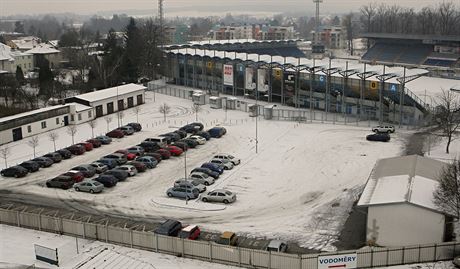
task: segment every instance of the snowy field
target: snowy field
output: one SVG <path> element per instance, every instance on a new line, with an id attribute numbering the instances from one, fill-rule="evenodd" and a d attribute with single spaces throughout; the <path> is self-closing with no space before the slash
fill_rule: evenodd
<path id="1" fill-rule="evenodd" d="M 20 179 L 0 178 L 0 189 L 55 198 L 67 207 L 89 212 L 107 212 L 140 216 L 159 220 L 169 218 L 177 219 L 190 224 L 197 224 L 210 231 L 220 231 L 229 230 L 252 237 L 280 238 L 298 243 L 302 246 L 323 250 L 334 250 L 333 244 L 336 240 L 360 189 L 366 181 L 377 159 L 400 155 L 408 132 L 396 131 L 389 143 L 367 142 L 364 136 L 370 133 L 368 127 L 271 121 L 258 120 L 258 155 L 255 151 L 255 120 L 242 111 L 229 111 L 225 122 L 225 112 L 204 106 L 197 118 L 209 128 L 220 123 L 228 129 L 227 135 L 220 139 L 214 139 L 187 152 L 187 172 L 203 163 L 217 153 L 228 153 L 239 157 L 242 162 L 232 170 L 225 172 L 210 189 L 223 188 L 236 192 L 238 198 L 235 203 L 229 205 L 204 203 L 198 200 L 186 202 L 182 200 L 167 198 L 166 191 L 176 179 L 184 176 L 184 156 L 176 157 L 161 162 L 158 167 L 119 183 L 115 188 L 107 189 L 101 194 L 95 195 L 76 192 L 72 190 L 49 189 L 43 186 L 47 179 L 62 173 L 79 164 L 89 163 L 118 149 L 122 149 L 140 143 L 143 139 L 174 130 L 188 122 L 195 121 L 195 116 L 191 111 L 192 101 L 157 94 L 153 103 L 153 93 L 146 93 L 147 104 L 143 105 L 138 121 L 143 124 L 143 131 L 132 136 L 116 140 L 111 144 L 54 165 Z M 8 161 L 10 165 L 31 158 L 32 150 L 25 140 L 10 144 L 12 153 Z M 37 151 L 39 155 L 52 151 L 53 147 L 46 134 L 41 134 Z M 91 138 L 91 129 L 87 123 L 78 126 L 75 142 Z M 58 148 L 67 146 L 72 142 L 64 127 L 57 131 L 59 135 Z M 172 107 L 166 123 L 158 110 L 159 106 L 165 102 Z M 106 121 L 101 117 L 97 122 L 95 133 L 102 134 L 107 130 Z M 136 121 L 136 115 L 129 109 L 123 119 L 124 123 Z M 117 127 L 117 118 L 113 114 L 110 129 Z"/>

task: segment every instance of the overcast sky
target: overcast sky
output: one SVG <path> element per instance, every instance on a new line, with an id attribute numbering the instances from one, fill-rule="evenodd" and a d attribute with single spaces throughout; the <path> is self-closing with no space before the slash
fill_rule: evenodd
<path id="1" fill-rule="evenodd" d="M 130 13 L 129 10 L 157 10 L 157 0 L 0 0 L 0 16 L 20 14 L 29 15 L 48 13 L 72 12 L 80 14 L 94 14 L 98 12 L 104 12 L 113 11 Z M 312 0 L 165 0 L 165 9 L 171 15 L 184 15 L 198 13 L 205 15 L 206 13 L 227 12 L 261 13 L 268 12 L 285 12 L 289 11 L 298 12 L 305 10 L 305 13 L 311 13 L 313 6 Z M 440 2 L 440 0 L 347 0 L 324 0 L 322 7 L 322 13 L 344 13 L 356 10 L 361 6 L 370 2 L 383 2 L 389 4 L 397 4 L 403 6 L 418 8 Z M 458 4 L 460 0 L 454 0 Z"/>

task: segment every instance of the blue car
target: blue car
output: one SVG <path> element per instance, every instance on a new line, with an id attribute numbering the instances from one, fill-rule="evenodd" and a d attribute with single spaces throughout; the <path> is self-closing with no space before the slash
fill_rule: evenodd
<path id="1" fill-rule="evenodd" d="M 116 160 L 112 159 L 104 158 L 101 159 L 96 162 L 104 163 L 103 164 L 107 165 L 108 168 L 111 169 L 115 168 L 118 164 Z"/>
<path id="2" fill-rule="evenodd" d="M 201 167 L 210 169 L 212 171 L 216 172 L 220 174 L 222 174 L 224 171 L 223 167 L 220 166 L 216 164 L 210 163 L 203 163 Z"/>
<path id="3" fill-rule="evenodd" d="M 214 127 L 212 128 L 207 131 L 213 139 L 214 138 L 218 138 L 222 137 L 225 133 L 223 128 L 219 127 Z"/>
<path id="4" fill-rule="evenodd" d="M 152 169 L 156 167 L 158 163 L 158 162 L 154 157 L 150 156 L 141 156 L 143 157 L 138 157 L 137 156 L 136 161 L 141 162 L 147 166 L 148 168 Z"/>

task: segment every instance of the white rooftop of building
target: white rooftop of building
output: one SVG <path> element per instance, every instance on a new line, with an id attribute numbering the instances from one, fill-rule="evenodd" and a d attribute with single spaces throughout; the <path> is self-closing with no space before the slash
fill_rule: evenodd
<path id="1" fill-rule="evenodd" d="M 91 106 L 87 106 L 82 104 L 76 103 L 69 103 L 65 105 L 75 106 L 73 107 L 75 107 L 75 111 L 78 112 L 84 111 L 87 110 L 93 109 Z"/>
<path id="2" fill-rule="evenodd" d="M 115 87 L 105 89 L 92 92 L 74 96 L 74 98 L 76 98 L 90 102 L 93 102 L 106 99 L 128 94 L 135 92 L 142 91 L 143 91 L 147 88 L 145 86 L 131 83 L 131 84 L 122 85 Z"/>
<path id="3" fill-rule="evenodd" d="M 30 36 L 26 37 L 22 37 L 18 39 L 9 41 L 12 42 L 18 49 L 23 50 L 28 50 L 32 49 L 40 43 L 40 39 L 36 37 Z"/>
<path id="4" fill-rule="evenodd" d="M 358 206 L 368 206 L 388 204 L 409 203 L 438 212 L 442 211 L 433 203 L 433 194 L 439 184 L 439 176 L 446 163 L 420 156 L 413 155 L 407 156 L 382 159 L 378 161 L 375 168 L 364 189 L 358 202 Z"/>
<path id="5" fill-rule="evenodd" d="M 29 50 L 28 50 L 24 53 L 35 54 L 55 54 L 60 52 L 59 50 L 55 49 L 52 45 L 48 44 L 42 43 Z"/>
<path id="6" fill-rule="evenodd" d="M 65 107 L 68 107 L 68 105 L 54 105 L 56 106 L 51 106 L 38 109 L 22 113 L 16 114 L 14 115 L 1 118 L 0 119 L 0 123 L 6 122 L 12 120 L 18 119 L 24 117 L 36 114 L 43 112 L 49 111 Z"/>
<path id="7" fill-rule="evenodd" d="M 435 97 L 442 93 L 442 90 L 460 89 L 460 80 L 423 76 L 406 84 L 406 88 L 407 88 L 414 93 L 424 99 L 424 95 Z M 428 104 L 431 100 L 427 100 Z"/>

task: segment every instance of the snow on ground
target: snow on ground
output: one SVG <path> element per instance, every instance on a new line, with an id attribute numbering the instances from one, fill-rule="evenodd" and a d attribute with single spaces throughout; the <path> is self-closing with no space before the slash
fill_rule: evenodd
<path id="1" fill-rule="evenodd" d="M 393 135 L 390 143 L 369 142 L 364 139 L 370 128 L 327 124 L 317 124 L 258 120 L 258 153 L 255 152 L 256 121 L 245 112 L 228 110 L 227 121 L 224 125 L 228 131 L 222 139 L 213 139 L 187 153 L 187 171 L 210 159 L 215 153 L 230 153 L 240 158 L 242 163 L 230 171 L 225 172 L 210 189 L 225 188 L 237 193 L 237 202 L 230 205 L 206 204 L 198 200 L 186 202 L 182 200 L 167 198 L 165 192 L 176 179 L 184 176 L 184 155 L 161 162 L 157 168 L 134 177 L 99 195 L 44 188 L 44 181 L 69 169 L 78 164 L 91 162 L 118 149 L 137 144 L 147 137 L 155 136 L 195 120 L 195 116 L 191 111 L 191 101 L 158 94 L 154 98 L 152 93 L 147 93 L 147 104 L 143 105 L 139 120 L 144 126 L 143 131 L 127 138 L 118 139 L 114 143 L 62 162 L 21 179 L 0 178 L 0 189 L 55 197 L 67 206 L 82 210 L 95 210 L 142 216 L 154 219 L 173 218 L 203 226 L 206 230 L 220 231 L 229 230 L 252 237 L 280 238 L 296 242 L 305 247 L 326 250 L 334 250 L 333 244 L 337 238 L 354 201 L 365 183 L 377 159 L 400 155 L 406 132 L 401 130 Z M 208 128 L 224 121 L 226 112 L 203 106 L 203 111 L 199 113 L 198 120 L 204 122 Z M 9 162 L 16 163 L 30 158 L 32 150 L 25 140 L 11 144 L 13 149 Z M 41 154 L 51 151 L 53 147 L 46 134 L 42 134 L 37 152 Z M 75 141 L 91 138 L 91 132 L 88 124 L 81 124 Z M 60 137 L 57 147 L 69 146 L 71 139 L 64 128 L 58 130 Z M 157 110 L 162 103 L 167 103 L 173 108 L 164 124 L 163 117 Z M 107 128 L 104 118 L 99 118 L 95 133 L 104 133 Z M 135 114 L 130 110 L 122 121 L 125 123 L 136 120 Z M 111 129 L 117 126 L 117 119 L 112 115 Z"/>
<path id="2" fill-rule="evenodd" d="M 169 269 L 176 268 L 199 269 L 204 268 L 231 269 L 236 267 L 210 263 L 191 259 L 179 258 L 175 256 L 140 250 L 104 243 L 97 241 L 92 241 L 54 234 L 4 225 L 0 225 L 0 262 L 0 268 L 18 268 L 19 265 L 34 265 L 39 268 L 58 268 L 58 267 L 35 259 L 34 244 L 38 244 L 50 248 L 58 248 L 59 268 L 79 268 L 83 269 L 102 268 L 118 269 L 133 268 L 141 268 Z M 78 244 L 78 254 L 77 251 L 77 242 Z"/>
<path id="3" fill-rule="evenodd" d="M 433 134 L 428 137 L 425 143 L 426 156 L 437 159 L 442 161 L 451 162 L 454 158 L 460 159 L 460 136 L 454 136 L 454 140 L 451 143 L 449 150 L 449 154 L 446 153 L 447 137 L 441 137 L 437 135 Z"/>

